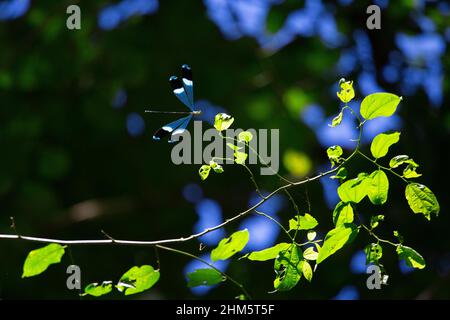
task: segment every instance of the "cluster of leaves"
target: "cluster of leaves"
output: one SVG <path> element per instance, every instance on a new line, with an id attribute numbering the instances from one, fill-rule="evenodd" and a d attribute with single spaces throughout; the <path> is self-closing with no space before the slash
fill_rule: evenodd
<path id="1" fill-rule="evenodd" d="M 274 260 L 274 269 L 276 277 L 273 284 L 276 291 L 284 291 L 292 289 L 299 281 L 302 275 L 310 282 L 317 266 L 346 245 L 355 239 L 361 228 L 365 229 L 377 240 L 365 247 L 367 265 L 372 264 L 378 265 L 384 273 L 384 267 L 380 262 L 383 252 L 382 243 L 389 243 L 395 247 L 399 258 L 405 260 L 407 265 L 411 267 L 421 269 L 425 267 L 425 260 L 417 251 L 404 245 L 402 238 L 396 230 L 393 235 L 398 239 L 398 243 L 382 239 L 375 235 L 374 231 L 384 219 L 384 215 L 377 215 L 370 218 L 370 227 L 355 221 L 357 216 L 357 206 L 366 196 L 373 205 L 380 206 L 386 203 L 388 199 L 389 183 L 387 172 L 397 176 L 406 182 L 405 195 L 411 210 L 415 213 L 422 213 L 429 221 L 432 215 L 437 216 L 440 209 L 438 201 L 429 188 L 424 185 L 408 180 L 422 176 L 415 170 L 420 166 L 407 155 L 394 156 L 389 162 L 389 167 L 383 166 L 377 162 L 387 155 L 390 147 L 400 140 L 400 132 L 385 132 L 376 136 L 371 143 L 370 149 L 373 159 L 359 151 L 359 142 L 354 154 L 359 153 L 378 168 L 371 173 L 361 172 L 353 178 L 347 178 L 346 161 L 350 158 L 343 158 L 344 151 L 341 146 L 336 145 L 328 148 L 327 153 L 332 168 L 336 166 L 336 174 L 329 178 L 338 179 L 342 182 L 337 191 L 340 199 L 333 212 L 332 218 L 335 227 L 327 233 L 321 245 L 322 240 L 316 240 L 316 233 L 313 229 L 318 225 L 317 220 L 308 213 L 298 215 L 289 221 L 288 233 L 295 232 L 291 242 L 282 242 L 263 250 L 249 253 L 243 257 L 253 261 L 261 261 Z M 367 96 L 363 99 L 360 109 L 360 116 L 351 110 L 360 122 L 359 126 L 361 131 L 365 122 L 380 117 L 389 117 L 394 114 L 402 98 L 396 95 L 388 93 L 375 93 Z M 345 105 L 329 126 L 334 127 L 341 125 L 345 110 L 351 108 L 347 105 L 355 96 L 353 81 L 340 80 L 340 91 L 336 94 Z M 306 230 L 308 242 L 299 245 L 294 238 L 300 230 Z M 405 165 L 402 175 L 393 170 L 401 167 Z M 382 280 L 386 282 L 388 276 L 384 275 Z M 237 156 L 235 162 L 242 165 Z M 315 262 L 314 268 L 310 265 Z M 306 249 L 302 250 L 305 245 Z"/>
<path id="2" fill-rule="evenodd" d="M 439 214 L 440 208 L 436 197 L 428 187 L 410 180 L 422 176 L 417 171 L 419 165 L 407 155 L 399 155 L 392 157 L 387 166 L 380 165 L 380 160 L 388 155 L 389 149 L 400 140 L 400 132 L 387 132 L 378 134 L 372 141 L 370 147 L 371 157 L 361 152 L 359 140 L 356 148 L 351 155 L 345 158 L 342 146 L 331 146 L 326 150 L 333 169 L 328 173 L 335 173 L 330 179 L 338 179 L 341 183 L 337 190 L 340 201 L 333 210 L 332 217 L 334 228 L 328 231 L 324 239 L 318 239 L 315 229 L 319 223 L 311 213 L 300 214 L 297 210 L 296 215 L 290 220 L 287 228 L 277 221 L 290 241 L 279 243 L 263 250 L 250 252 L 239 258 L 254 261 L 273 261 L 275 276 L 273 283 L 275 291 L 288 291 L 295 287 L 302 277 L 311 282 L 317 266 L 355 239 L 362 229 L 367 231 L 376 241 L 365 246 L 366 263 L 379 266 L 383 274 L 383 283 L 387 281 L 384 268 L 380 261 L 383 255 L 382 243 L 394 246 L 400 260 L 405 260 L 408 266 L 419 269 L 425 268 L 425 259 L 415 250 L 403 244 L 404 240 L 397 230 L 393 232 L 397 242 L 382 239 L 375 234 L 376 229 L 384 219 L 384 215 L 378 214 L 370 218 L 370 225 L 366 226 L 358 216 L 357 207 L 366 197 L 375 207 L 387 204 L 389 189 L 388 173 L 406 182 L 405 197 L 413 213 L 422 213 L 427 220 Z M 340 84 L 340 91 L 336 94 L 345 105 L 331 123 L 332 127 L 340 126 L 344 115 L 344 110 L 349 109 L 359 122 L 360 136 L 365 122 L 380 117 L 389 117 L 393 115 L 402 98 L 390 93 L 375 93 L 367 96 L 362 100 L 359 116 L 347 104 L 355 95 L 352 82 L 341 79 Z M 151 288 L 159 280 L 160 272 L 149 265 L 134 266 L 123 275 L 114 287 L 127 295 L 138 293 Z M 30 252 L 25 262 L 23 277 L 35 276 L 45 271 L 49 265 L 60 262 L 66 248 L 58 244 L 51 244 L 45 247 Z M 223 138 L 234 142 L 226 145 L 234 151 L 234 163 L 245 166 L 248 155 L 242 149 L 254 138 L 249 131 L 240 132 L 236 138 L 223 136 L 222 133 L 232 125 L 234 118 L 226 114 L 221 113 L 216 115 L 214 125 Z M 210 261 L 228 260 L 244 249 L 251 235 L 245 228 L 220 241 L 216 248 L 210 252 Z M 215 285 L 226 280 L 235 281 L 209 263 L 197 257 L 209 267 L 197 269 L 187 275 L 187 283 L 189 287 Z M 358 154 L 377 167 L 372 173 L 361 172 L 349 179 L 347 169 L 349 159 Z M 113 287 L 112 281 L 104 281 L 100 283 L 90 283 L 84 290 L 85 295 L 100 296 L 111 292 Z M 201 166 L 199 173 L 202 180 L 206 179 L 211 171 L 222 174 L 223 168 L 214 158 L 209 164 Z M 299 243 L 295 240 L 302 232 L 307 239 L 306 243 Z M 257 187 L 252 174 L 251 178 Z M 396 172 L 403 168 L 401 173 Z"/>
<path id="3" fill-rule="evenodd" d="M 149 265 L 143 265 L 141 266 L 134 266 L 122 275 L 118 282 L 114 287 L 120 292 L 124 293 L 126 295 L 130 295 L 139 293 L 149 289 L 157 283 L 160 277 L 160 272 Z M 23 278 L 35 276 L 40 274 L 47 270 L 50 265 L 60 263 L 63 256 L 64 256 L 66 247 L 56 243 L 52 243 L 44 247 L 29 252 L 23 267 Z M 104 281 L 101 283 L 93 283 L 89 284 L 85 287 L 83 295 L 89 295 L 97 297 L 110 293 L 113 288 L 113 281 Z"/>

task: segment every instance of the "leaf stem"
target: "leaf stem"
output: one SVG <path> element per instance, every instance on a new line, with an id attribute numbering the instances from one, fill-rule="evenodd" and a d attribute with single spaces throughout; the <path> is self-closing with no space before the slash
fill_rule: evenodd
<path id="1" fill-rule="evenodd" d="M 227 274 L 216 267 L 212 264 L 205 260 L 195 255 L 188 252 L 187 252 L 173 248 L 161 245 L 155 245 L 156 249 L 157 248 L 176 253 L 192 258 L 201 262 L 207 265 L 218 272 L 225 278 L 229 280 L 239 288 L 248 299 L 252 298 L 243 285 Z"/>

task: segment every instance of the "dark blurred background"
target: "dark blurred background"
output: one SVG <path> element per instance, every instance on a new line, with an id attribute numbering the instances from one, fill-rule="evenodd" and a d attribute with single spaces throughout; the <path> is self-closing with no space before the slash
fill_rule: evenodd
<path id="1" fill-rule="evenodd" d="M 441 204 L 441 216 L 429 222 L 421 215 L 414 215 L 405 200 L 403 183 L 390 177 L 389 203 L 381 207 L 369 206 L 366 199 L 359 209 L 363 217 L 384 213 L 386 220 L 379 229 L 380 235 L 391 239 L 393 230 L 399 230 L 408 245 L 419 251 L 428 262 L 425 270 L 414 271 L 399 261 L 393 249 L 385 246 L 383 262 L 390 277 L 388 286 L 373 291 L 367 290 L 363 248 L 372 240 L 364 233 L 318 268 L 311 285 L 303 279 L 292 292 L 271 294 L 274 275 L 272 262 L 234 261 L 217 265 L 245 284 L 255 298 L 296 299 L 433 299 L 450 297 L 450 252 L 448 203 L 450 110 L 449 105 L 449 78 L 450 4 L 446 1 L 402 0 L 397 1 L 245 0 L 166 1 L 148 0 L 59 1 L 0 0 L 0 233 L 12 233 L 9 216 L 15 216 L 18 233 L 67 239 L 102 238 L 101 229 L 116 238 L 146 240 L 185 236 L 215 224 L 243 210 L 257 199 L 247 173 L 240 166 L 227 166 L 223 175 L 214 174 L 201 183 L 195 165 L 174 166 L 170 157 L 172 145 L 150 138 L 158 127 L 175 119 L 170 115 L 145 115 L 143 109 L 182 110 L 186 108 L 173 96 L 167 80 L 185 62 L 193 67 L 197 106 L 204 111 L 205 128 L 215 113 L 225 111 L 235 116 L 235 128 L 280 128 L 280 172 L 294 180 L 329 169 L 325 148 L 340 143 L 348 154 L 354 146 L 355 123 L 347 112 L 340 128 L 329 128 L 330 118 L 338 113 L 337 84 L 340 77 L 355 80 L 356 96 L 355 109 L 364 95 L 381 90 L 404 96 L 395 116 L 368 121 L 363 138 L 365 146 L 377 133 L 393 129 L 402 131 L 400 143 L 391 148 L 390 155 L 408 154 L 420 165 L 421 181 L 433 190 Z M 79 299 L 78 292 L 67 290 L 65 268 L 73 262 L 81 267 L 83 287 L 93 281 L 116 280 L 133 265 L 157 264 L 153 248 L 101 246 L 72 246 L 61 262 L 35 278 L 21 279 L 22 265 L 28 251 L 41 246 L 35 243 L 0 240 L 0 298 Z M 152 290 L 133 298 L 232 298 L 240 294 L 231 283 L 190 291 L 185 284 L 184 273 L 200 266 L 195 261 L 161 251 L 161 280 Z M 247 250 L 262 249 L 284 240 L 276 225 L 260 217 L 249 216 L 200 240 L 208 246 L 200 252 L 197 240 L 176 247 L 204 256 L 225 235 L 247 226 L 252 234 Z M 332 226 L 331 212 L 337 201 L 336 181 L 327 178 L 292 191 L 302 211 L 317 216 L 322 237 Z M 283 194 L 266 203 L 261 210 L 286 223 L 295 214 Z M 373 3 L 382 7 L 381 31 L 366 29 L 366 7 Z M 73 3 L 81 7 L 81 30 L 66 29 L 66 8 Z M 264 190 L 271 191 L 282 183 L 275 176 L 257 176 Z M 353 160 L 350 175 L 375 169 L 360 158 Z M 121 298 L 118 293 L 104 298 Z"/>

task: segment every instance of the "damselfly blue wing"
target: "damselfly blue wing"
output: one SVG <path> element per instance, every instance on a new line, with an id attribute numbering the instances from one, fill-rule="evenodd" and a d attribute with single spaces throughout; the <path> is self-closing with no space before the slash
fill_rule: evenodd
<path id="1" fill-rule="evenodd" d="M 172 76 L 168 79 L 173 90 L 174 95 L 186 106 L 192 111 L 188 112 L 160 112 L 163 113 L 187 113 L 189 115 L 165 125 L 156 131 L 152 139 L 159 140 L 167 136 L 172 135 L 168 142 L 174 142 L 174 137 L 183 133 L 194 115 L 201 113 L 195 110 L 193 95 L 193 89 L 192 70 L 188 65 L 184 64 L 181 69 L 182 73 L 181 79 L 176 76 Z M 152 112 L 158 113 L 158 111 L 147 111 Z"/>

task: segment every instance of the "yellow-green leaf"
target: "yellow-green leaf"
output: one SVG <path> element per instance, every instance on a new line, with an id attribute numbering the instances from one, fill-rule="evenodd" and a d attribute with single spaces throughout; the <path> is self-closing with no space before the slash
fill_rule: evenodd
<path id="1" fill-rule="evenodd" d="M 299 268 L 300 257 L 302 253 L 300 248 L 292 244 L 289 249 L 285 251 L 281 251 L 279 255 L 276 259 L 274 263 L 274 268 L 276 275 L 274 282 L 274 288 L 279 291 L 286 291 L 290 290 L 296 286 L 301 277 L 301 271 Z"/>
<path id="2" fill-rule="evenodd" d="M 243 257 L 245 257 L 249 259 L 249 260 L 258 261 L 264 261 L 274 259 L 278 257 L 279 253 L 280 252 L 288 249 L 292 244 L 288 243 L 280 243 L 272 247 L 264 249 L 265 250 L 255 251 L 250 253 Z"/>
<path id="3" fill-rule="evenodd" d="M 394 94 L 388 93 L 374 93 L 369 95 L 364 98 L 361 104 L 360 111 L 361 115 L 367 120 L 373 119 L 379 117 L 388 117 L 392 115 L 396 111 L 397 107 L 400 102 L 402 98 Z"/>
<path id="4" fill-rule="evenodd" d="M 318 265 L 322 262 L 327 258 L 343 247 L 346 243 L 350 243 L 355 238 L 358 233 L 359 229 L 355 225 L 351 223 L 352 224 L 345 224 L 338 227 L 329 231 L 326 236 L 323 244 L 319 252 L 316 262 Z"/>
<path id="5" fill-rule="evenodd" d="M 202 269 L 197 269 L 193 272 L 187 274 L 188 282 L 188 287 L 205 286 L 211 286 L 219 283 L 225 280 L 221 273 L 214 269 L 210 268 L 204 268 Z"/>
<path id="6" fill-rule="evenodd" d="M 40 274 L 46 270 L 51 264 L 56 264 L 60 262 L 62 257 L 65 252 L 65 247 L 58 244 L 53 243 L 43 247 L 29 252 L 24 264 L 22 278 L 35 276 Z"/>
<path id="7" fill-rule="evenodd" d="M 312 216 L 310 214 L 306 213 L 305 215 L 298 215 L 297 214 L 296 219 L 290 219 L 289 222 L 289 227 L 290 227 L 289 231 L 294 230 L 309 230 L 315 228 L 318 224 L 317 220 Z"/>
<path id="8" fill-rule="evenodd" d="M 209 175 L 211 168 L 209 165 L 202 165 L 199 170 L 199 174 L 201 178 L 201 180 L 206 180 Z"/>
<path id="9" fill-rule="evenodd" d="M 438 216 L 440 210 L 440 206 L 434 194 L 429 188 L 424 185 L 417 183 L 409 183 L 405 190 L 405 195 L 407 200 L 410 207 L 414 213 L 422 213 L 426 219 L 430 220 L 432 214 Z"/>
<path id="10" fill-rule="evenodd" d="M 406 264 L 410 267 L 418 269 L 422 269 L 426 267 L 426 263 L 424 259 L 418 252 L 411 248 L 403 245 L 399 245 L 396 250 L 400 259 L 405 260 Z"/>
<path id="11" fill-rule="evenodd" d="M 341 201 L 336 206 L 333 212 L 333 223 L 334 223 L 336 227 L 343 225 L 347 223 L 352 223 L 354 219 L 354 212 L 351 204 L 349 203 L 345 203 Z"/>
<path id="12" fill-rule="evenodd" d="M 219 131 L 227 130 L 232 124 L 234 122 L 234 118 L 227 114 L 223 113 L 220 113 L 215 116 L 214 127 Z"/>
<path id="13" fill-rule="evenodd" d="M 308 260 L 312 260 L 312 261 L 316 260 L 318 256 L 318 252 L 315 251 L 313 247 L 308 247 L 303 253 L 303 258 L 307 259 Z"/>
<path id="14" fill-rule="evenodd" d="M 360 173 L 357 178 L 352 179 L 345 182 L 338 187 L 337 191 L 340 198 L 343 202 L 348 202 L 359 203 L 367 194 L 367 187 L 368 181 L 366 173 Z"/>
<path id="15" fill-rule="evenodd" d="M 331 125 L 328 126 L 332 127 L 335 127 L 341 124 L 341 123 L 343 119 L 343 110 L 341 110 L 338 115 L 333 118 L 332 121 Z"/>
<path id="16" fill-rule="evenodd" d="M 332 167 L 336 164 L 340 162 L 340 158 L 343 153 L 343 151 L 341 147 L 337 145 L 336 145 L 329 147 L 327 150 L 327 154 L 330 161 L 332 165 Z"/>
<path id="17" fill-rule="evenodd" d="M 313 271 L 311 267 L 311 266 L 308 261 L 304 260 L 303 260 L 301 261 L 300 262 L 300 269 L 302 272 L 304 276 L 307 281 L 311 282 L 313 275 Z"/>
<path id="18" fill-rule="evenodd" d="M 247 131 L 243 131 L 238 134 L 238 141 L 246 142 L 246 143 L 250 142 L 253 138 L 253 136 L 251 132 Z"/>
<path id="19" fill-rule="evenodd" d="M 353 81 L 346 81 L 346 80 L 342 78 L 339 82 L 340 91 L 336 93 L 338 94 L 337 95 L 342 102 L 347 103 L 352 100 L 355 96 L 355 93 L 353 87 Z"/>
<path id="20" fill-rule="evenodd" d="M 376 170 L 368 176 L 368 181 L 367 194 L 371 202 L 376 205 L 382 205 L 387 201 L 389 185 L 389 181 L 386 174 L 381 170 Z"/>
<path id="21" fill-rule="evenodd" d="M 149 289 L 159 280 L 160 276 L 159 270 L 155 270 L 152 266 L 148 265 L 144 265 L 140 267 L 135 266 L 130 269 L 120 278 L 119 282 L 116 286 L 117 289 L 122 292 L 124 291 L 125 295 L 129 295 L 139 293 Z"/>
<path id="22" fill-rule="evenodd" d="M 112 281 L 103 281 L 101 284 L 97 283 L 92 283 L 86 286 L 84 290 L 83 296 L 88 295 L 89 295 L 97 297 L 110 293 L 112 290 Z"/>
<path id="23" fill-rule="evenodd" d="M 400 136 L 400 132 L 394 132 L 392 133 L 381 133 L 376 136 L 372 141 L 370 149 L 373 156 L 373 157 L 377 159 L 383 157 L 387 154 L 390 147 L 391 146 L 399 141 Z"/>
<path id="24" fill-rule="evenodd" d="M 236 253 L 242 250 L 246 245 L 249 239 L 249 233 L 247 229 L 243 229 L 245 230 L 238 231 L 234 233 L 229 237 L 221 240 L 216 248 L 212 250 L 211 255 L 211 260 L 215 262 L 215 261 L 220 260 L 224 260 L 228 259 Z"/>

